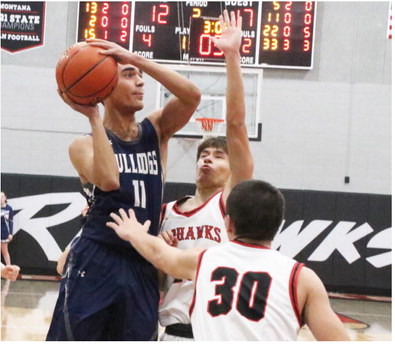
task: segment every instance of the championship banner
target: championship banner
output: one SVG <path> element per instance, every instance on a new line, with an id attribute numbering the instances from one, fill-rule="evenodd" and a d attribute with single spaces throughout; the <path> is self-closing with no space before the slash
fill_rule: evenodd
<path id="1" fill-rule="evenodd" d="M 0 19 L 1 17 L 1 48 L 11 53 L 15 53 L 24 50 L 42 46 L 44 43 L 45 8 L 45 2 L 1 2 L 0 6 L 1 10 Z"/>

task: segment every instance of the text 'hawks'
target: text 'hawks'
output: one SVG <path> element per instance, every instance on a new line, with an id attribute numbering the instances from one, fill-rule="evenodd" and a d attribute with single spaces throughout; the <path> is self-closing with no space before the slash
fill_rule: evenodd
<path id="1" fill-rule="evenodd" d="M 219 243 L 221 242 L 221 238 L 220 234 L 221 230 L 220 228 L 209 225 L 199 226 L 179 227 L 171 229 L 172 233 L 177 239 L 178 241 L 189 240 L 206 239 L 215 241 Z"/>
<path id="2" fill-rule="evenodd" d="M 123 153 L 119 154 L 115 154 L 120 174 L 121 173 L 134 173 L 143 174 L 158 175 L 158 164 L 156 152 L 152 151 L 153 152 L 146 152 L 131 154 L 127 154 Z"/>

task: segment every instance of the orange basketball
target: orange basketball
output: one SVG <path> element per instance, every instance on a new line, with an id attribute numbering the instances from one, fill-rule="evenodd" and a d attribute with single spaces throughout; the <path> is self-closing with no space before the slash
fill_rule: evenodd
<path id="1" fill-rule="evenodd" d="M 98 53 L 102 48 L 92 46 L 82 42 L 71 46 L 64 52 L 59 61 L 56 68 L 56 79 L 59 89 L 66 94 L 70 99 L 79 104 L 86 105 L 93 105 L 99 102 L 109 96 L 116 86 L 118 81 L 118 70 L 117 63 L 113 57 Z"/>

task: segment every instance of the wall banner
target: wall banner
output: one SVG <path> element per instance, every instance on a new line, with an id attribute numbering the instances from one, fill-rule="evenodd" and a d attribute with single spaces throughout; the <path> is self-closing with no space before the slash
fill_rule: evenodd
<path id="1" fill-rule="evenodd" d="M 2 1 L 0 6 L 1 10 L 0 18 L 1 20 L 1 48 L 11 53 L 14 53 L 44 45 L 45 6 L 45 2 L 4 2 Z"/>
<path id="2" fill-rule="evenodd" d="M 316 272 L 324 283 L 328 291 L 387 296 L 391 295 L 392 250 L 391 195 L 384 195 L 298 190 L 282 190 L 286 201 L 285 219 L 272 244 L 272 248 L 305 264 Z M 45 176 L 12 174 L 2 174 L 1 178 L 2 190 L 8 195 L 8 201 L 14 212 L 14 237 L 9 247 L 12 262 L 20 266 L 22 274 L 39 274 L 56 275 L 55 269 L 57 260 L 61 253 L 79 232 L 81 228 L 81 211 L 86 202 L 81 192 L 81 187 L 78 177 Z M 187 194 L 194 194 L 194 184 L 172 183 L 165 183 L 164 202 L 180 198 Z M 181 241 L 185 232 L 181 228 L 177 228 L 177 235 Z"/>

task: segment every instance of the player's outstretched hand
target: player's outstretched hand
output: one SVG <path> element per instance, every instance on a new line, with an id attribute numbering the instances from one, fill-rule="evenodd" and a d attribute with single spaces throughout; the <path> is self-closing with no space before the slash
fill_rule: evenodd
<path id="1" fill-rule="evenodd" d="M 20 267 L 16 265 L 11 265 L 3 266 L 2 264 L 1 271 L 1 277 L 14 281 L 17 279 L 20 269 Z"/>
<path id="2" fill-rule="evenodd" d="M 126 241 L 130 241 L 131 237 L 136 234 L 140 232 L 147 232 L 151 223 L 149 219 L 143 224 L 139 223 L 136 217 L 133 209 L 129 209 L 128 214 L 122 209 L 119 210 L 119 215 L 112 213 L 110 215 L 114 222 L 107 222 L 106 225 L 114 230 L 118 236 L 122 239 Z"/>
<path id="3" fill-rule="evenodd" d="M 232 11 L 229 18 L 228 10 L 224 10 L 223 14 L 219 17 L 221 29 L 221 36 L 217 37 L 211 37 L 212 41 L 218 49 L 219 49 L 226 55 L 230 53 L 238 53 L 240 48 L 241 43 L 241 39 L 242 17 L 240 16 L 236 19 L 235 13 Z"/>

